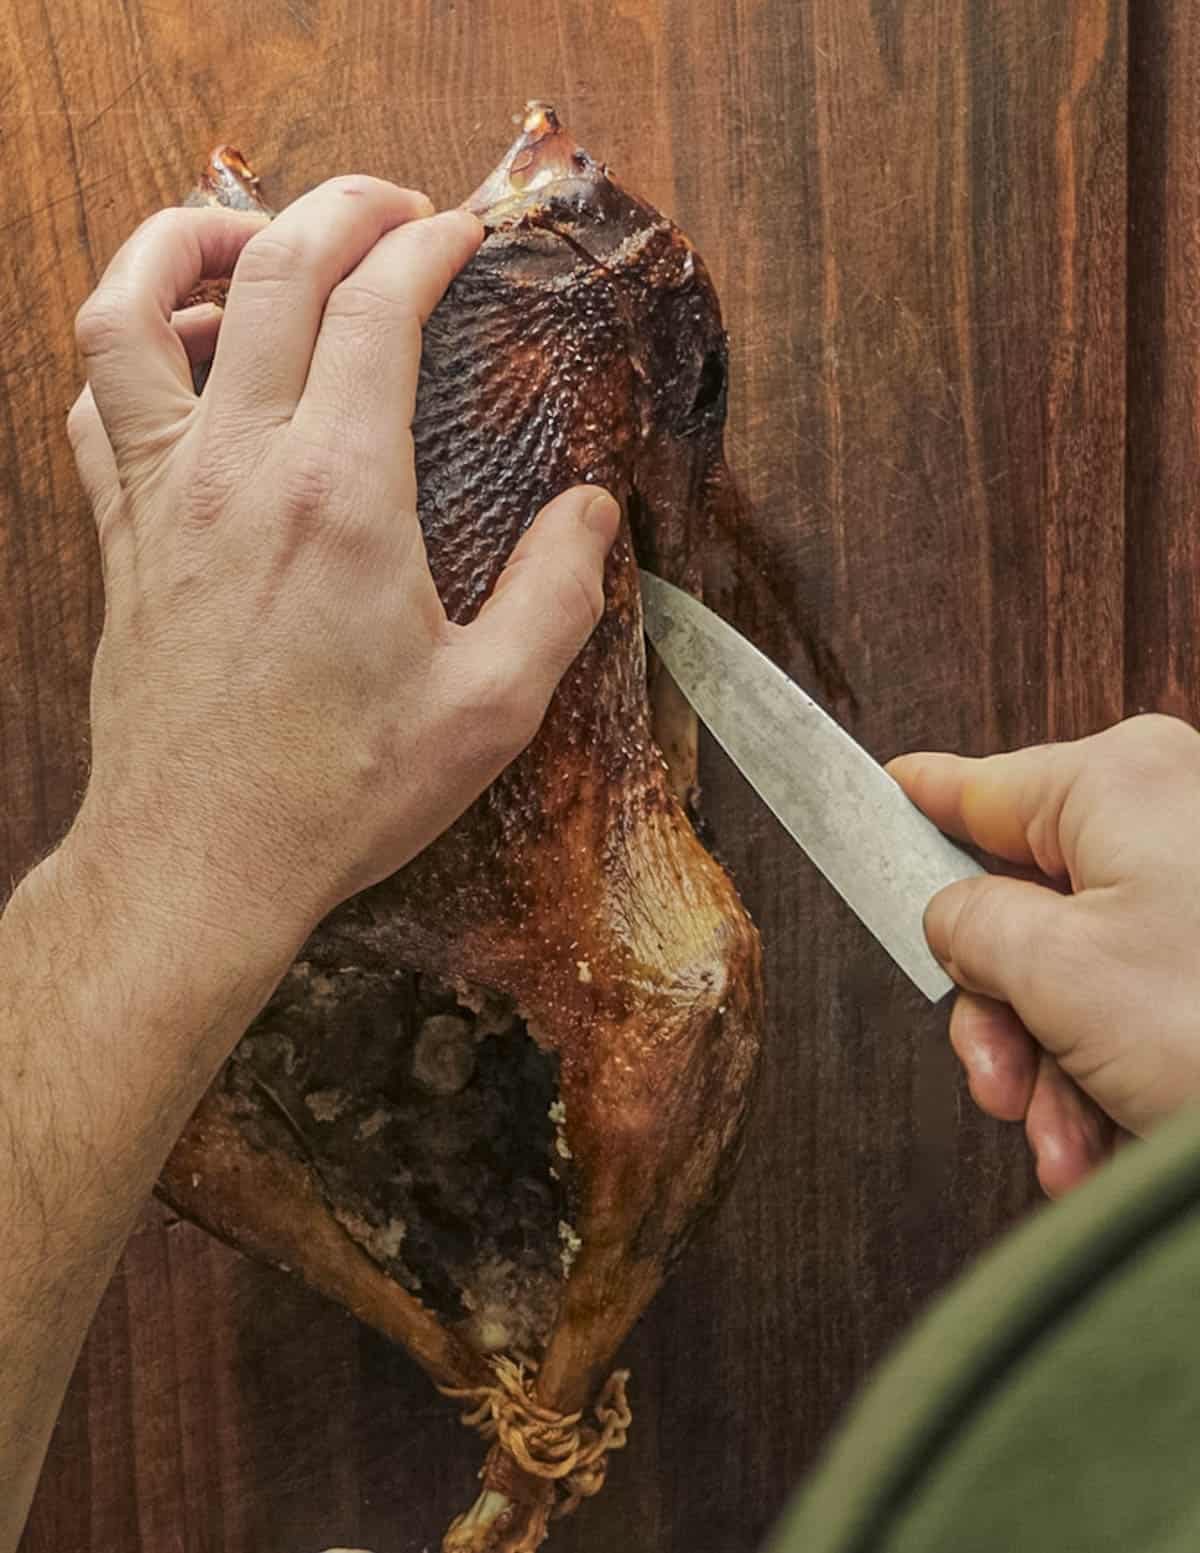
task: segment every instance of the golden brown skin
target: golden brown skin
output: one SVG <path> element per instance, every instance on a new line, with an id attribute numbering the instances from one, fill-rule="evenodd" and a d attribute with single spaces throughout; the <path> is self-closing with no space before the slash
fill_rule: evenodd
<path id="1" fill-rule="evenodd" d="M 759 940 L 727 875 L 697 840 L 652 733 L 635 558 L 695 590 L 708 510 L 724 489 L 725 340 L 716 298 L 701 260 L 673 224 L 625 191 L 570 140 L 544 105 L 531 105 L 521 137 L 470 203 L 490 229 L 481 251 L 453 285 L 426 330 L 415 434 L 421 520 L 434 577 L 451 618 L 468 621 L 486 598 L 516 540 L 545 500 L 576 481 L 602 482 L 618 496 L 629 519 L 608 561 L 606 616 L 559 688 L 536 741 L 449 832 L 401 872 L 338 910 L 317 932 L 263 1022 L 274 1044 L 265 1067 L 249 1035 L 230 1068 L 250 1080 L 216 1082 L 167 1165 L 162 1190 L 176 1207 L 234 1244 L 293 1270 L 407 1347 L 440 1385 L 475 1386 L 488 1382 L 477 1269 L 497 1262 L 482 1206 L 479 1232 L 394 1218 L 351 1198 L 357 1143 L 334 1165 L 322 1141 L 347 1122 L 302 1118 L 294 1072 L 334 1074 L 361 1139 L 395 1115 L 418 1127 L 432 1105 L 444 1138 L 479 1100 L 477 1077 L 435 1100 L 372 1079 L 384 1109 L 367 1116 L 356 1087 L 397 1024 L 387 978 L 401 966 L 500 995 L 529 1035 L 461 1036 L 470 1052 L 509 1054 L 523 1040 L 561 1103 L 558 1154 L 539 1141 L 521 1164 L 534 1202 L 525 1228 L 529 1289 L 553 1289 L 550 1316 L 524 1333 L 519 1354 L 537 1363 L 537 1399 L 564 1413 L 587 1407 L 610 1370 L 618 1347 L 730 1174 L 756 1067 L 763 1019 Z M 541 1543 L 555 1490 L 493 1447 L 480 1502 L 448 1535 L 447 1548 L 518 1552 Z M 673 685 L 656 684 L 653 705 L 682 791 L 694 783 L 694 736 Z M 256 184 L 236 153 L 216 152 L 197 197 L 259 206 Z M 578 1240 L 561 1273 L 537 1237 L 559 1216 Z M 498 1303 L 500 1332 L 519 1329 L 520 1276 Z M 448 1269 L 442 1310 L 428 1305 L 444 1264 Z M 422 1275 L 406 1257 L 428 1230 Z M 363 1142 L 361 1172 L 387 1173 Z M 426 1167 L 406 1154 L 404 1181 Z"/>

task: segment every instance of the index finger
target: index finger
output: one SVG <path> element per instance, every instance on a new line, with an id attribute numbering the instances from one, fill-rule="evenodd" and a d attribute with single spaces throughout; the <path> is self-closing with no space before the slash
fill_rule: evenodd
<path id="1" fill-rule="evenodd" d="M 137 435 L 161 431 L 163 425 L 187 412 L 196 401 L 186 352 L 171 325 L 171 316 L 202 279 L 229 275 L 244 245 L 266 222 L 263 216 L 216 207 L 163 210 L 142 223 L 111 260 L 98 285 L 76 315 L 75 333 L 98 409 L 119 462 Z"/>

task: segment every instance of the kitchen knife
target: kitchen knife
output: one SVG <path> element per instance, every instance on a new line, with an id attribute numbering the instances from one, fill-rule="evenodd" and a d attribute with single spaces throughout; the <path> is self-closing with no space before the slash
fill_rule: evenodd
<path id="1" fill-rule="evenodd" d="M 750 642 L 692 596 L 644 571 L 641 576 L 645 631 L 672 677 L 710 731 L 782 824 L 906 974 L 931 1001 L 937 1001 L 954 985 L 928 948 L 922 925 L 925 906 L 944 885 L 985 872 L 971 857 L 926 819 L 885 771 L 849 734 Z"/>

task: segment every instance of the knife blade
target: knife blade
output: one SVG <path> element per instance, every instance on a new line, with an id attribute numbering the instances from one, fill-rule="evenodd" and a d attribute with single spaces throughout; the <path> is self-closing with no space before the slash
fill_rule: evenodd
<path id="1" fill-rule="evenodd" d="M 910 979 L 932 1003 L 937 1001 L 955 985 L 929 950 L 922 926 L 925 906 L 947 884 L 986 872 L 973 858 L 937 828 L 910 801 L 883 768 L 836 721 L 755 646 L 692 596 L 644 570 L 641 579 L 645 631 L 677 685 L 716 739 L 793 838 Z"/>

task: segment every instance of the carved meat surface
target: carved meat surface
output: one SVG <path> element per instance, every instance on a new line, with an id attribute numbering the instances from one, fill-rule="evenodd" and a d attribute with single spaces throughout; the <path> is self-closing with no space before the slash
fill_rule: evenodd
<path id="1" fill-rule="evenodd" d="M 321 926 L 196 1113 L 167 1167 L 160 1190 L 183 1213 L 247 1252 L 288 1268 L 409 1349 L 442 1388 L 459 1392 L 490 1447 L 478 1501 L 447 1533 L 446 1548 L 519 1552 L 541 1544 L 549 1518 L 601 1486 L 607 1451 L 625 1442 L 624 1375 L 609 1376 L 619 1345 L 725 1183 L 736 1155 L 761 1037 L 762 1001 L 758 938 L 727 876 L 698 840 L 684 810 L 694 778 L 694 728 L 673 687 L 661 677 L 648 689 L 635 558 L 695 589 L 708 512 L 724 497 L 725 342 L 717 300 L 701 259 L 671 222 L 624 190 L 564 133 L 550 108 L 532 104 L 519 140 L 471 201 L 489 236 L 427 325 L 415 433 L 421 520 L 433 573 L 451 618 L 468 621 L 488 594 L 516 540 L 543 502 L 574 481 L 602 482 L 620 498 L 628 520 L 607 564 L 605 618 L 560 687 L 535 742 L 447 834 L 396 876 L 346 904 Z M 235 151 L 216 151 L 193 200 L 261 207 L 256 180 Z"/>

